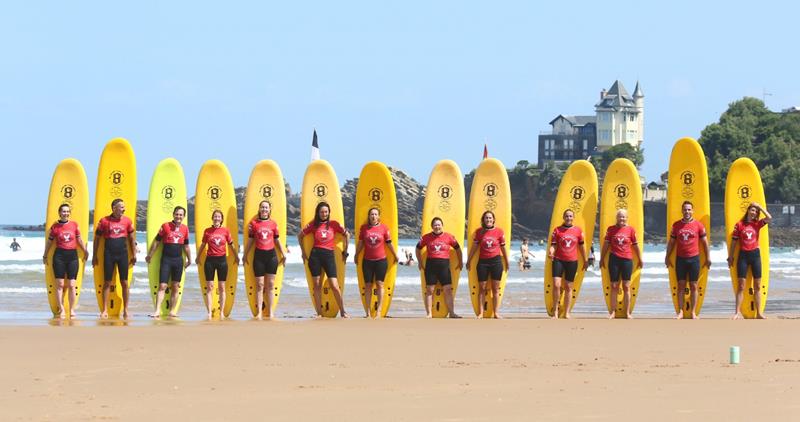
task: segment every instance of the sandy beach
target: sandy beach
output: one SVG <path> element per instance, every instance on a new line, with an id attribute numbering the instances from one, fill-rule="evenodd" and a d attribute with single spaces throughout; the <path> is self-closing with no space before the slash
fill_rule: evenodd
<path id="1" fill-rule="evenodd" d="M 352 421 L 382 420 L 431 421 L 646 418 L 652 420 L 744 420 L 749 412 L 754 419 L 787 419 L 799 411 L 800 339 L 796 334 L 800 321 L 782 316 L 764 321 L 636 319 L 632 321 L 519 319 L 497 321 L 463 320 L 386 319 L 246 321 L 208 323 L 138 322 L 130 326 L 98 326 L 97 321 L 84 321 L 78 326 L 1 326 L 3 384 L 0 393 L 5 420 L 140 420 L 147 418 L 190 420 L 238 420 L 255 417 L 271 420 L 307 420 L 323 418 Z M 741 364 L 728 365 L 730 345 L 741 346 Z"/>

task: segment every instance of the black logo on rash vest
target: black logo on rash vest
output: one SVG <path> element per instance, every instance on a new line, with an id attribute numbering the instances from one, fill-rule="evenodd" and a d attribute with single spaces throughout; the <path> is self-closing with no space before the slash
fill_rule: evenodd
<path id="1" fill-rule="evenodd" d="M 313 189 L 314 193 L 317 197 L 322 198 L 326 197 L 328 193 L 328 188 L 326 184 L 322 183 L 315 185 Z"/>

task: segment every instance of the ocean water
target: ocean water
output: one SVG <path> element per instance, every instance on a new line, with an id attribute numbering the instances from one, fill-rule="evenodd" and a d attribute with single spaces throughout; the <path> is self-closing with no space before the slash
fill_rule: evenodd
<path id="1" fill-rule="evenodd" d="M 0 231 L 0 324 L 45 321 L 51 318 L 44 282 L 45 268 L 41 261 L 44 248 L 44 233 Z M 519 241 L 512 243 L 511 267 L 501 312 L 508 317 L 537 317 L 545 315 L 543 280 L 545 247 L 534 244 L 530 249 L 534 255 L 531 271 L 521 272 L 517 266 Z M 771 252 L 770 289 L 766 312 L 783 315 L 800 313 L 800 250 L 792 248 L 773 248 Z M 670 317 L 673 313 L 667 270 L 663 263 L 665 245 L 646 244 L 644 248 L 644 265 L 639 294 L 634 314 L 639 316 Z M 295 238 L 291 236 L 281 297 L 276 312 L 279 318 L 309 318 L 314 316 L 298 246 Z M 727 253 L 722 246 L 712 248 L 712 262 L 702 315 L 722 317 L 733 313 L 734 299 L 729 270 L 725 262 Z M 416 266 L 399 266 L 394 296 L 389 315 L 396 317 L 424 317 L 419 274 Z M 134 320 L 146 321 L 152 306 L 145 262 L 145 233 L 138 233 L 140 249 L 134 270 L 130 306 Z M 574 312 L 575 316 L 599 316 L 606 313 L 599 268 L 588 270 Z M 180 313 L 181 320 L 202 320 L 205 314 L 196 265 L 188 267 Z M 98 312 L 93 286 L 92 267 L 86 269 L 78 314 L 79 320 L 96 321 Z M 345 307 L 352 316 L 363 316 L 354 263 L 348 261 L 345 285 Z M 237 301 L 232 314 L 232 319 L 243 320 L 251 319 L 244 288 L 244 273 L 240 267 Z M 465 316 L 473 316 L 466 275 L 462 273 L 456 297 L 456 311 Z M 399 245 L 401 258 L 403 248 L 413 252 L 416 239 L 401 239 Z M 13 253 L 9 246 L 14 236 L 23 248 Z M 190 240 L 194 257 L 194 239 Z M 355 247 L 351 242 L 351 258 Z"/>

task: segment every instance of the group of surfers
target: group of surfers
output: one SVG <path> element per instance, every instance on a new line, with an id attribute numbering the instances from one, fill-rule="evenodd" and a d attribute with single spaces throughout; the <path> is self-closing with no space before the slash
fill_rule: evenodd
<path id="1" fill-rule="evenodd" d="M 322 317 L 322 273 L 326 276 L 341 316 L 348 317 L 337 280 L 336 235 L 342 236 L 347 246 L 351 235 L 342 223 L 331 219 L 331 205 L 321 201 L 316 207 L 313 220 L 307 223 L 298 234 L 302 258 L 312 277 L 315 312 Z M 114 271 L 118 271 L 122 292 L 122 317 L 128 318 L 128 267 L 136 262 L 135 254 L 127 254 L 137 246 L 132 220 L 125 215 L 125 202 L 116 198 L 111 205 L 112 213 L 102 218 L 95 229 L 91 264 L 97 266 L 100 243 L 104 241 L 102 270 L 104 275 L 101 318 L 107 318 Z M 271 218 L 271 204 L 262 200 L 257 215 L 247 225 L 244 264 L 252 267 L 256 282 L 256 309 L 262 309 L 257 318 L 273 318 L 272 293 L 278 267 L 285 265 L 286 251 L 282 248 L 277 224 Z M 704 225 L 693 217 L 693 204 L 686 200 L 682 205 L 682 218 L 673 223 L 664 265 L 675 268 L 678 292 L 684 292 L 688 283 L 690 294 L 689 317 L 697 318 L 698 283 L 702 262 L 710 268 L 709 246 Z M 425 281 L 424 301 L 427 318 L 432 318 L 432 299 L 437 283 L 441 285 L 449 318 L 461 318 L 454 310 L 451 267 L 451 249 L 457 261 L 457 269 L 464 266 L 461 246 L 456 238 L 445 230 L 442 218 L 434 217 L 430 223 L 431 231 L 421 237 L 415 248 L 416 261 Z M 585 253 L 583 229 L 574 225 L 575 211 L 568 209 L 563 212 L 563 223 L 553 230 L 547 258 L 552 260 L 553 301 L 552 318 L 570 318 L 572 289 L 579 265 L 585 270 L 590 262 Z M 178 289 L 185 269 L 192 264 L 188 228 L 184 223 L 187 210 L 180 206 L 174 208 L 172 221 L 164 222 L 144 258 L 149 263 L 158 248 L 162 247 L 158 292 L 152 317 L 159 318 L 168 286 L 171 294 L 169 315 L 175 318 Z M 479 284 L 478 301 L 483 304 L 491 289 L 494 318 L 500 318 L 499 288 L 502 277 L 509 267 L 504 230 L 495 226 L 495 216 L 490 210 L 482 214 L 480 227 L 475 231 L 466 262 L 467 271 L 475 267 Z M 70 220 L 70 205 L 63 204 L 58 207 L 59 220 L 50 227 L 43 260 L 47 266 L 50 248 L 56 247 L 51 264 L 55 276 L 59 318 L 66 318 L 62 297 L 66 294 L 74 318 L 79 248 L 83 253 L 82 258 L 85 262 L 89 254 L 77 224 Z M 621 209 L 616 212 L 616 223 L 606 229 L 599 262 L 601 268 L 607 267 L 610 278 L 610 297 L 615 299 L 622 288 L 624 315 L 631 319 L 631 277 L 635 266 L 642 268 L 641 250 L 635 229 L 628 224 L 628 210 Z M 389 254 L 394 264 L 398 262 L 397 248 L 392 243 L 389 228 L 381 222 L 380 209 L 370 208 L 366 223 L 359 228 L 354 261 L 358 264 L 361 256 L 365 291 L 364 311 L 368 318 L 374 285 L 378 309 L 381 309 Z M 734 228 L 727 258 L 729 267 L 733 265 L 736 244 L 740 242 L 734 319 L 740 318 L 746 277 L 752 271 L 756 318 L 765 318 L 760 310 L 761 264 L 758 240 L 760 229 L 772 220 L 765 207 L 753 201 Z M 228 275 L 227 256 L 231 253 L 238 265 L 239 257 L 221 211 L 212 212 L 211 226 L 205 229 L 195 262 L 204 268 L 208 317 L 212 317 L 214 281 L 216 275 L 220 310 L 225 308 L 225 285 Z M 683 318 L 684 294 L 678 294 L 677 319 Z M 303 241 L 306 236 L 313 236 L 313 246 L 307 251 Z M 348 254 L 345 246 L 342 259 L 346 261 Z M 612 308 L 608 318 L 616 317 Z M 252 263 L 248 254 L 254 249 Z M 484 317 L 482 305 L 478 318 Z"/>

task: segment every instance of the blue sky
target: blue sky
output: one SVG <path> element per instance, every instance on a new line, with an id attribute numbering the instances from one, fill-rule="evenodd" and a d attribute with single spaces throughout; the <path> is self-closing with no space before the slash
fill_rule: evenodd
<path id="1" fill-rule="evenodd" d="M 424 184 L 436 160 L 453 158 L 465 172 L 476 166 L 487 138 L 490 153 L 510 167 L 520 160 L 536 161 L 537 136 L 557 114 L 591 114 L 600 92 L 619 78 L 631 92 L 638 79 L 645 93 L 645 178 L 653 180 L 666 170 L 672 142 L 683 136 L 696 136 L 736 99 L 768 92 L 767 105 L 776 110 L 800 104 L 800 67 L 796 50 L 798 5 L 794 2 L 677 2 L 650 4 L 635 2 L 574 2 L 539 5 L 534 2 L 177 2 L 49 2 L 5 3 L 0 14 L 0 133 L 4 150 L 0 163 L 7 178 L 0 224 L 42 222 L 50 178 L 60 158 L 77 157 L 86 168 L 92 194 L 100 152 L 109 139 L 122 136 L 133 142 L 138 162 L 140 199 L 146 197 L 152 171 L 160 159 L 173 155 L 183 164 L 191 192 L 203 161 L 216 157 L 227 163 L 237 186 L 245 185 L 254 162 L 268 157 L 279 162 L 290 185 L 297 190 L 308 161 L 312 129 L 318 129 L 323 157 L 335 166 L 341 182 L 357 175 L 365 162 L 377 159 L 402 169 Z"/>

